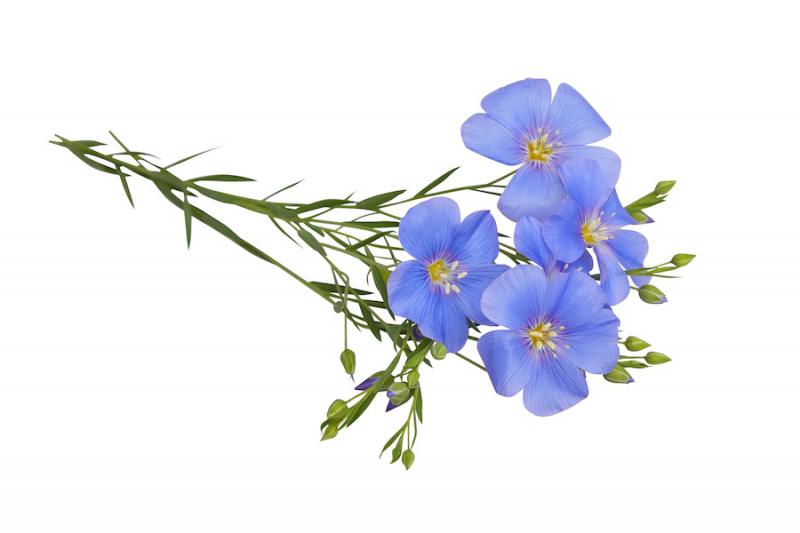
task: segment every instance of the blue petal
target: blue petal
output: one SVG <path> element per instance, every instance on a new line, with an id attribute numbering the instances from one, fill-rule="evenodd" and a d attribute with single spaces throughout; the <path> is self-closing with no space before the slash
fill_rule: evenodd
<path id="1" fill-rule="evenodd" d="M 562 142 L 567 145 L 582 145 L 592 143 L 609 136 L 611 132 L 609 127 L 587 101 L 573 88 L 567 84 L 560 84 L 557 90 L 550 111 L 548 119 L 551 128 L 559 131 L 559 136 Z"/>
<path id="2" fill-rule="evenodd" d="M 411 208 L 402 219 L 399 225 L 398 233 L 399 239 L 404 249 L 415 258 L 424 261 L 432 261 L 438 259 L 441 254 L 447 250 L 454 237 L 456 229 L 460 222 L 460 214 L 458 206 L 454 201 L 448 198 L 439 197 L 427 200 Z"/>
<path id="3" fill-rule="evenodd" d="M 577 367 L 565 358 L 555 358 L 547 356 L 536 357 L 531 379 L 525 387 L 523 398 L 525 406 L 530 412 L 538 416 L 549 416 L 560 412 L 576 404 L 588 396 L 588 387 L 583 372 Z"/>
<path id="4" fill-rule="evenodd" d="M 594 265 L 594 262 L 590 253 L 586 249 L 582 256 L 577 260 L 567 264 L 565 271 L 569 272 L 574 271 L 578 271 L 586 273 L 590 273 Z"/>
<path id="5" fill-rule="evenodd" d="M 619 230 L 614 233 L 614 237 L 607 241 L 608 245 L 614 252 L 622 265 L 626 269 L 637 269 L 643 267 L 644 259 L 648 252 L 648 242 L 646 238 L 638 232 L 627 230 Z M 632 276 L 633 281 L 639 286 L 649 283 L 651 278 L 648 276 Z"/>
<path id="6" fill-rule="evenodd" d="M 606 302 L 610 305 L 616 305 L 626 298 L 630 290 L 628 278 L 620 264 L 618 259 L 611 248 L 605 243 L 601 243 L 594 247 L 597 257 L 600 271 L 601 281 L 601 286 L 606 296 Z"/>
<path id="7" fill-rule="evenodd" d="M 565 196 L 565 192 L 560 179 L 551 169 L 525 165 L 518 170 L 507 186 L 498 203 L 499 210 L 508 218 L 515 221 L 526 215 L 534 216 L 542 220 L 554 213 Z"/>
<path id="8" fill-rule="evenodd" d="M 465 121 L 461 128 L 462 139 L 467 148 L 493 160 L 509 165 L 517 165 L 524 161 L 526 156 L 523 144 L 514 133 L 487 115 L 479 113 L 472 116 Z"/>
<path id="9" fill-rule="evenodd" d="M 517 250 L 544 269 L 548 273 L 553 272 L 557 267 L 555 258 L 550 250 L 547 246 L 542 235 L 542 223 L 534 217 L 523 217 L 516 225 L 514 236 L 514 242 Z"/>
<path id="10" fill-rule="evenodd" d="M 608 199 L 613 189 L 605 183 L 599 164 L 595 161 L 586 159 L 564 161 L 561 167 L 561 173 L 565 189 L 568 194 L 576 203 L 582 213 L 591 213 L 600 209 Z"/>
<path id="11" fill-rule="evenodd" d="M 597 146 L 570 146 L 565 148 L 565 156 L 577 159 L 590 159 L 596 161 L 599 165 L 605 182 L 608 186 L 613 188 L 616 184 L 619 178 L 621 163 L 619 156 L 609 149 Z"/>
<path id="12" fill-rule="evenodd" d="M 391 274 L 387 282 L 387 290 L 390 309 L 396 314 L 418 322 L 421 315 L 420 305 L 429 297 L 433 290 L 430 283 L 430 277 L 426 268 L 423 264 L 415 260 L 401 262 Z"/>
<path id="13" fill-rule="evenodd" d="M 586 246 L 581 233 L 582 216 L 576 203 L 571 199 L 566 199 L 561 204 L 557 213 L 544 223 L 542 233 L 545 242 L 557 260 L 568 263 L 578 260 L 584 254 Z"/>
<path id="14" fill-rule="evenodd" d="M 493 262 L 497 257 L 499 249 L 497 226 L 493 217 L 489 211 L 478 211 L 467 216 L 457 229 L 451 246 L 451 250 L 455 259 L 464 264 L 473 265 Z"/>
<path id="15" fill-rule="evenodd" d="M 495 391 L 500 395 L 509 397 L 518 393 L 530 380 L 533 369 L 534 356 L 525 345 L 523 337 L 515 332 L 505 330 L 503 331 L 493 331 L 485 334 L 479 339 L 477 347 L 486 368 Z"/>
<path id="16" fill-rule="evenodd" d="M 456 296 L 460 307 L 464 314 L 470 319 L 479 324 L 496 325 L 481 312 L 480 304 L 483 293 L 488 285 L 500 275 L 509 269 L 508 265 L 485 264 L 476 266 L 469 266 L 467 276 L 458 281 L 457 285 L 460 291 Z"/>
<path id="17" fill-rule="evenodd" d="M 608 225 L 617 228 L 629 225 L 635 225 L 636 221 L 627 211 L 622 205 L 617 193 L 614 189 L 601 209 L 603 213 L 604 222 Z"/>
<path id="18" fill-rule="evenodd" d="M 528 134 L 545 125 L 546 118 L 551 101 L 551 91 L 549 82 L 544 79 L 526 79 L 511 84 L 496 90 L 485 97 L 481 103 L 482 108 L 493 118 L 508 129 L 520 135 Z"/>
<path id="19" fill-rule="evenodd" d="M 421 330 L 425 336 L 444 344 L 450 353 L 459 351 L 466 343 L 468 336 L 468 324 L 467 319 L 454 293 L 446 294 L 442 292 L 436 292 L 425 302 L 421 302 L 426 308 L 418 322 Z"/>
<path id="20" fill-rule="evenodd" d="M 533 265 L 519 265 L 502 274 L 489 285 L 484 292 L 481 301 L 481 310 L 486 317 L 496 323 L 510 329 L 522 329 L 528 326 L 531 320 L 543 312 L 547 277 L 543 270 Z"/>
<path id="21" fill-rule="evenodd" d="M 592 321 L 599 310 L 603 309 L 606 303 L 605 296 L 595 280 L 585 273 L 579 272 L 557 274 L 551 277 L 551 283 L 548 288 L 547 299 L 549 303 L 551 317 L 559 324 L 569 329 L 580 326 Z"/>
<path id="22" fill-rule="evenodd" d="M 564 338 L 568 346 L 564 351 L 562 355 L 583 370 L 597 374 L 604 374 L 610 372 L 616 364 L 619 357 L 619 348 L 618 339 L 620 322 L 611 310 L 603 308 L 596 310 L 591 320 L 583 325 L 565 327 Z"/>

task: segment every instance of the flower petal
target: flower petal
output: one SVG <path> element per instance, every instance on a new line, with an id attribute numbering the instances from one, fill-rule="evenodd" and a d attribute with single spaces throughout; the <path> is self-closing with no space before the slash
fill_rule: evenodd
<path id="1" fill-rule="evenodd" d="M 516 221 L 527 215 L 533 216 L 543 220 L 556 211 L 561 201 L 565 196 L 565 191 L 560 179 L 551 169 L 525 165 L 518 170 L 507 186 L 498 203 L 498 207 L 503 214 L 510 219 Z"/>
<path id="2" fill-rule="evenodd" d="M 644 236 L 637 232 L 629 230 L 619 230 L 614 233 L 613 238 L 608 241 L 608 245 L 614 252 L 622 265 L 626 269 L 632 269 L 643 268 L 644 260 L 648 252 L 648 241 Z M 632 280 L 639 286 L 649 283 L 651 278 L 648 276 L 632 276 Z"/>
<path id="3" fill-rule="evenodd" d="M 590 159 L 598 162 L 605 182 L 608 186 L 613 188 L 616 184 L 620 175 L 621 162 L 619 156 L 614 152 L 606 148 L 597 146 L 569 146 L 564 149 L 567 157 L 578 159 Z"/>
<path id="4" fill-rule="evenodd" d="M 542 235 L 542 223 L 534 217 L 527 216 L 520 219 L 516 226 L 514 236 L 514 242 L 517 250 L 544 269 L 546 273 L 553 272 L 557 266 L 555 257 L 547 246 Z"/>
<path id="5" fill-rule="evenodd" d="M 567 264 L 564 270 L 568 272 L 577 271 L 586 273 L 590 273 L 594 265 L 594 262 L 590 253 L 586 249 L 582 256 L 577 260 Z"/>
<path id="6" fill-rule="evenodd" d="M 498 232 L 495 220 L 489 211 L 478 211 L 467 216 L 457 229 L 450 248 L 455 258 L 461 263 L 472 265 L 494 262 L 499 252 Z"/>
<path id="7" fill-rule="evenodd" d="M 522 329 L 528 326 L 531 319 L 539 314 L 544 310 L 547 276 L 541 268 L 531 265 L 519 265 L 502 274 L 485 289 L 481 301 L 481 310 L 488 319 L 510 329 Z"/>
<path id="8" fill-rule="evenodd" d="M 546 220 L 543 226 L 542 234 L 545 242 L 557 260 L 568 263 L 578 260 L 585 253 L 586 246 L 581 234 L 581 213 L 576 203 L 571 199 L 566 199 L 561 204 L 557 213 Z"/>
<path id="9" fill-rule="evenodd" d="M 417 260 L 401 262 L 392 272 L 387 282 L 387 290 L 390 309 L 396 314 L 418 322 L 422 312 L 421 307 L 432 292 L 429 275 L 425 266 Z"/>
<path id="10" fill-rule="evenodd" d="M 460 221 L 460 213 L 457 203 L 449 198 L 437 197 L 423 202 L 409 209 L 399 224 L 398 237 L 404 249 L 415 258 L 424 261 L 436 260 L 449 247 Z"/>
<path id="11" fill-rule="evenodd" d="M 595 110 L 574 88 L 567 84 L 560 84 L 557 90 L 549 113 L 548 120 L 550 127 L 559 131 L 560 139 L 567 145 L 583 145 L 595 142 L 611 135 L 611 130 Z"/>
<path id="12" fill-rule="evenodd" d="M 565 161 L 561 167 L 561 174 L 566 192 L 575 202 L 583 214 L 592 213 L 600 209 L 606 202 L 613 189 L 606 184 L 599 165 L 596 161 L 585 159 Z"/>
<path id="13" fill-rule="evenodd" d="M 619 330 L 619 320 L 610 309 L 603 308 L 595 310 L 591 321 L 580 326 L 564 329 L 564 339 L 568 346 L 561 355 L 566 358 L 585 371 L 597 374 L 604 374 L 610 372 L 616 364 L 619 357 L 619 346 L 618 342 Z"/>
<path id="14" fill-rule="evenodd" d="M 495 391 L 500 395 L 509 397 L 518 393 L 530 380 L 534 362 L 534 357 L 524 343 L 524 339 L 516 332 L 503 330 L 489 332 L 481 336 L 478 342 L 477 348 L 486 368 Z"/>
<path id="15" fill-rule="evenodd" d="M 501 163 L 509 165 L 518 165 L 525 159 L 524 147 L 515 134 L 487 115 L 480 113 L 472 116 L 465 121 L 461 128 L 462 139 L 467 148 L 484 156 Z"/>
<path id="16" fill-rule="evenodd" d="M 614 189 L 601 209 L 605 223 L 610 226 L 618 228 L 629 225 L 635 225 L 636 221 L 633 218 L 622 205 L 617 193 Z"/>
<path id="17" fill-rule="evenodd" d="M 457 284 L 459 291 L 456 295 L 459 305 L 464 314 L 470 319 L 479 324 L 497 325 L 482 313 L 480 306 L 483 293 L 488 285 L 500 275 L 509 269 L 508 265 L 486 264 L 474 266 L 467 266 L 468 271 L 467 276 L 458 281 Z"/>
<path id="18" fill-rule="evenodd" d="M 531 379 L 524 389 L 523 400 L 526 408 L 532 413 L 538 416 L 549 416 L 560 412 L 576 404 L 588 396 L 588 386 L 583 372 L 568 360 L 564 358 L 555 358 L 548 356 L 539 356 L 535 361 Z"/>
<path id="19" fill-rule="evenodd" d="M 431 297 L 424 303 L 425 308 L 418 322 L 420 329 L 424 336 L 443 343 L 447 348 L 448 352 L 456 352 L 465 346 L 468 336 L 468 324 L 467 319 L 454 293 L 434 292 Z"/>
<path id="20" fill-rule="evenodd" d="M 552 283 L 547 288 L 547 299 L 551 317 L 568 330 L 581 326 L 594 320 L 599 310 L 603 309 L 606 303 L 605 296 L 596 281 L 587 274 L 582 272 L 571 272 L 551 276 Z"/>
<path id="21" fill-rule="evenodd" d="M 545 125 L 548 110 L 551 103 L 551 91 L 549 82 L 544 79 L 532 79 L 528 78 L 511 84 L 496 90 L 485 97 L 481 103 L 481 107 L 493 118 L 508 129 L 520 135 L 527 134 Z"/>
<path id="22" fill-rule="evenodd" d="M 627 276 L 621 266 L 617 257 L 611 248 L 605 243 L 600 243 L 594 247 L 599 266 L 601 279 L 601 286 L 606 296 L 606 302 L 610 305 L 616 305 L 625 299 L 630 291 L 630 287 Z"/>

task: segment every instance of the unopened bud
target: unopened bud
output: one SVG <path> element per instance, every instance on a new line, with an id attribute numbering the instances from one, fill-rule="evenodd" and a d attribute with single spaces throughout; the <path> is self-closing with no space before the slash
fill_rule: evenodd
<path id="1" fill-rule="evenodd" d="M 678 267 L 682 267 L 687 265 L 692 262 L 692 261 L 696 256 L 693 254 L 677 254 L 672 257 L 671 263 Z"/>
<path id="2" fill-rule="evenodd" d="M 328 409 L 327 414 L 327 419 L 332 422 L 337 421 L 344 417 L 347 413 L 348 410 L 347 403 L 341 399 L 337 399 L 332 403 Z"/>
<path id="3" fill-rule="evenodd" d="M 658 182 L 655 188 L 655 192 L 659 195 L 664 195 L 670 192 L 676 183 L 676 181 L 672 180 L 668 180 L 666 181 L 662 181 Z"/>
<path id="4" fill-rule="evenodd" d="M 403 452 L 402 457 L 402 462 L 407 471 L 411 467 L 413 463 L 415 458 L 415 454 L 412 450 L 408 449 Z"/>
<path id="5" fill-rule="evenodd" d="M 443 360 L 447 354 L 447 350 L 446 346 L 441 343 L 435 342 L 431 348 L 431 354 L 434 359 L 439 360 Z"/>
<path id="6" fill-rule="evenodd" d="M 633 368 L 640 369 L 649 367 L 644 362 L 637 360 L 622 360 L 618 363 L 623 367 L 628 368 Z"/>
<path id="7" fill-rule="evenodd" d="M 618 365 L 617 364 L 612 371 L 604 375 L 604 378 L 608 381 L 614 383 L 626 384 L 634 381 L 630 375 L 625 369 Z"/>
<path id="8" fill-rule="evenodd" d="M 666 363 L 671 361 L 671 358 L 662 353 L 658 352 L 649 352 L 645 357 L 645 361 L 649 364 L 654 365 Z"/>
<path id="9" fill-rule="evenodd" d="M 334 424 L 330 424 L 326 426 L 323 432 L 321 439 L 322 441 L 331 439 L 335 437 L 338 433 L 338 429 L 335 423 Z"/>
<path id="10" fill-rule="evenodd" d="M 341 352 L 340 360 L 346 373 L 352 376 L 354 374 L 356 365 L 356 356 L 354 352 L 350 349 L 346 349 Z"/>
<path id="11" fill-rule="evenodd" d="M 417 385 L 419 381 L 420 375 L 418 370 L 413 370 L 408 374 L 407 379 L 408 387 L 411 388 L 415 388 Z"/>
<path id="12" fill-rule="evenodd" d="M 641 300 L 650 304 L 659 304 L 667 302 L 667 298 L 662 291 L 653 285 L 647 284 L 639 288 L 638 293 Z"/>
<path id="13" fill-rule="evenodd" d="M 637 337 L 633 336 L 629 336 L 624 342 L 626 348 L 631 351 L 639 351 L 644 349 L 650 346 L 650 344 L 643 340 Z"/>

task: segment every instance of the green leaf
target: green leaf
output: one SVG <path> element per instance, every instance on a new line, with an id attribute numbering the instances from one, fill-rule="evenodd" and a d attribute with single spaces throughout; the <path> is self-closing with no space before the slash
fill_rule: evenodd
<path id="1" fill-rule="evenodd" d="M 363 316 L 371 333 L 379 341 L 381 340 L 380 329 L 375 321 L 371 311 L 362 301 L 359 301 L 358 304 L 361 310 Z"/>
<path id="2" fill-rule="evenodd" d="M 399 222 L 386 220 L 387 221 L 358 221 L 342 222 L 341 225 L 347 227 L 352 227 L 369 229 L 388 228 L 394 228 L 399 226 Z"/>
<path id="3" fill-rule="evenodd" d="M 316 201 L 308 204 L 302 205 L 294 209 L 294 213 L 298 214 L 317 209 L 324 208 L 333 207 L 337 207 L 351 202 L 345 199 L 324 199 L 322 200 Z"/>
<path id="4" fill-rule="evenodd" d="M 126 175 L 120 170 L 119 176 L 121 181 L 122 186 L 131 206 L 135 208 L 134 202 L 132 196 L 127 180 Z"/>
<path id="5" fill-rule="evenodd" d="M 181 159 L 166 166 L 162 169 L 168 169 L 181 164 L 199 156 L 203 155 L 207 153 L 216 149 L 218 147 L 214 147 L 194 154 Z"/>
<path id="6" fill-rule="evenodd" d="M 385 444 L 382 449 L 379 457 L 400 437 L 404 434 L 406 427 L 404 424 Z"/>
<path id="7" fill-rule="evenodd" d="M 302 179 L 281 188 L 267 196 L 263 198 L 264 201 L 268 200 L 273 197 L 297 185 L 303 181 Z"/>
<path id="8" fill-rule="evenodd" d="M 394 191 L 383 193 L 367 198 L 356 203 L 354 207 L 361 209 L 374 209 L 379 207 L 385 203 L 387 203 L 405 192 L 405 190 L 398 190 Z"/>
<path id="9" fill-rule="evenodd" d="M 252 182 L 257 180 L 246 177 L 235 175 L 221 174 L 216 175 L 210 175 L 193 178 L 186 182 L 194 183 L 203 181 L 226 182 Z"/>
<path id="10" fill-rule="evenodd" d="M 297 231 L 299 237 L 310 247 L 321 255 L 326 257 L 327 253 L 319 241 L 310 233 L 302 228 L 298 228 Z"/>
<path id="11" fill-rule="evenodd" d="M 417 387 L 414 391 L 415 401 L 414 407 L 416 412 L 417 417 L 422 424 L 423 420 L 423 415 L 422 398 L 421 387 Z"/>
<path id="12" fill-rule="evenodd" d="M 392 458 L 391 462 L 392 464 L 399 460 L 402 452 L 403 444 L 403 439 L 399 439 L 396 444 L 392 451 Z"/>
<path id="13" fill-rule="evenodd" d="M 392 233 L 392 231 L 384 231 L 382 232 L 376 233 L 371 236 L 357 242 L 351 245 L 347 246 L 347 250 L 355 250 L 362 247 L 367 245 L 387 235 Z"/>
<path id="14" fill-rule="evenodd" d="M 455 167 L 432 181 L 421 190 L 415 194 L 413 198 L 419 198 L 423 196 L 430 191 L 442 183 L 452 175 L 460 167 Z"/>
<path id="15" fill-rule="evenodd" d="M 376 396 L 377 390 L 371 392 L 367 392 L 363 398 L 354 406 L 351 409 L 345 421 L 345 426 L 350 426 L 365 412 Z"/>
<path id="16" fill-rule="evenodd" d="M 183 193 L 183 206 L 185 225 L 186 231 L 187 249 L 191 244 L 192 215 L 191 205 L 188 200 L 186 188 Z"/>
<path id="17" fill-rule="evenodd" d="M 345 292 L 345 286 L 342 285 L 316 281 L 312 281 L 309 283 L 321 289 L 331 293 L 335 293 L 339 294 Z M 373 294 L 369 291 L 363 290 L 351 287 L 347 289 L 349 293 L 361 295 L 366 295 Z"/>
<path id="18" fill-rule="evenodd" d="M 382 270 L 373 264 L 370 268 L 371 275 L 376 288 L 381 296 L 384 302 L 388 304 L 388 295 L 387 291 L 386 280 L 388 276 L 384 277 L 384 271 L 388 272 L 384 266 Z M 394 318 L 394 315 L 389 308 L 390 315 Z"/>

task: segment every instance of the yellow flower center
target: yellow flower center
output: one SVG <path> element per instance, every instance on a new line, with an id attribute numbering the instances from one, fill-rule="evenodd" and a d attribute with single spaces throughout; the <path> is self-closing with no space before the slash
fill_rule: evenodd
<path id="1" fill-rule="evenodd" d="M 601 242 L 609 239 L 608 228 L 602 224 L 601 218 L 598 216 L 584 222 L 581 227 L 581 231 L 582 237 L 587 246 L 593 246 Z"/>
<path id="2" fill-rule="evenodd" d="M 557 149 L 562 144 L 558 142 L 552 142 L 550 138 L 550 133 L 545 132 L 539 128 L 537 137 L 527 141 L 526 145 L 527 153 L 527 158 L 529 162 L 549 163 Z"/>
<path id="3" fill-rule="evenodd" d="M 462 279 L 467 276 L 467 272 L 463 270 L 458 271 L 459 261 L 454 261 L 449 263 L 442 258 L 428 264 L 427 269 L 431 282 L 443 288 L 446 295 L 452 292 L 459 293 L 461 289 L 456 285 L 456 281 Z"/>
<path id="4" fill-rule="evenodd" d="M 563 326 L 555 326 L 550 322 L 539 322 L 535 327 L 528 329 L 528 336 L 531 342 L 532 346 L 538 350 L 542 350 L 545 347 L 552 351 L 555 351 L 557 347 L 553 341 L 564 328 Z"/>

